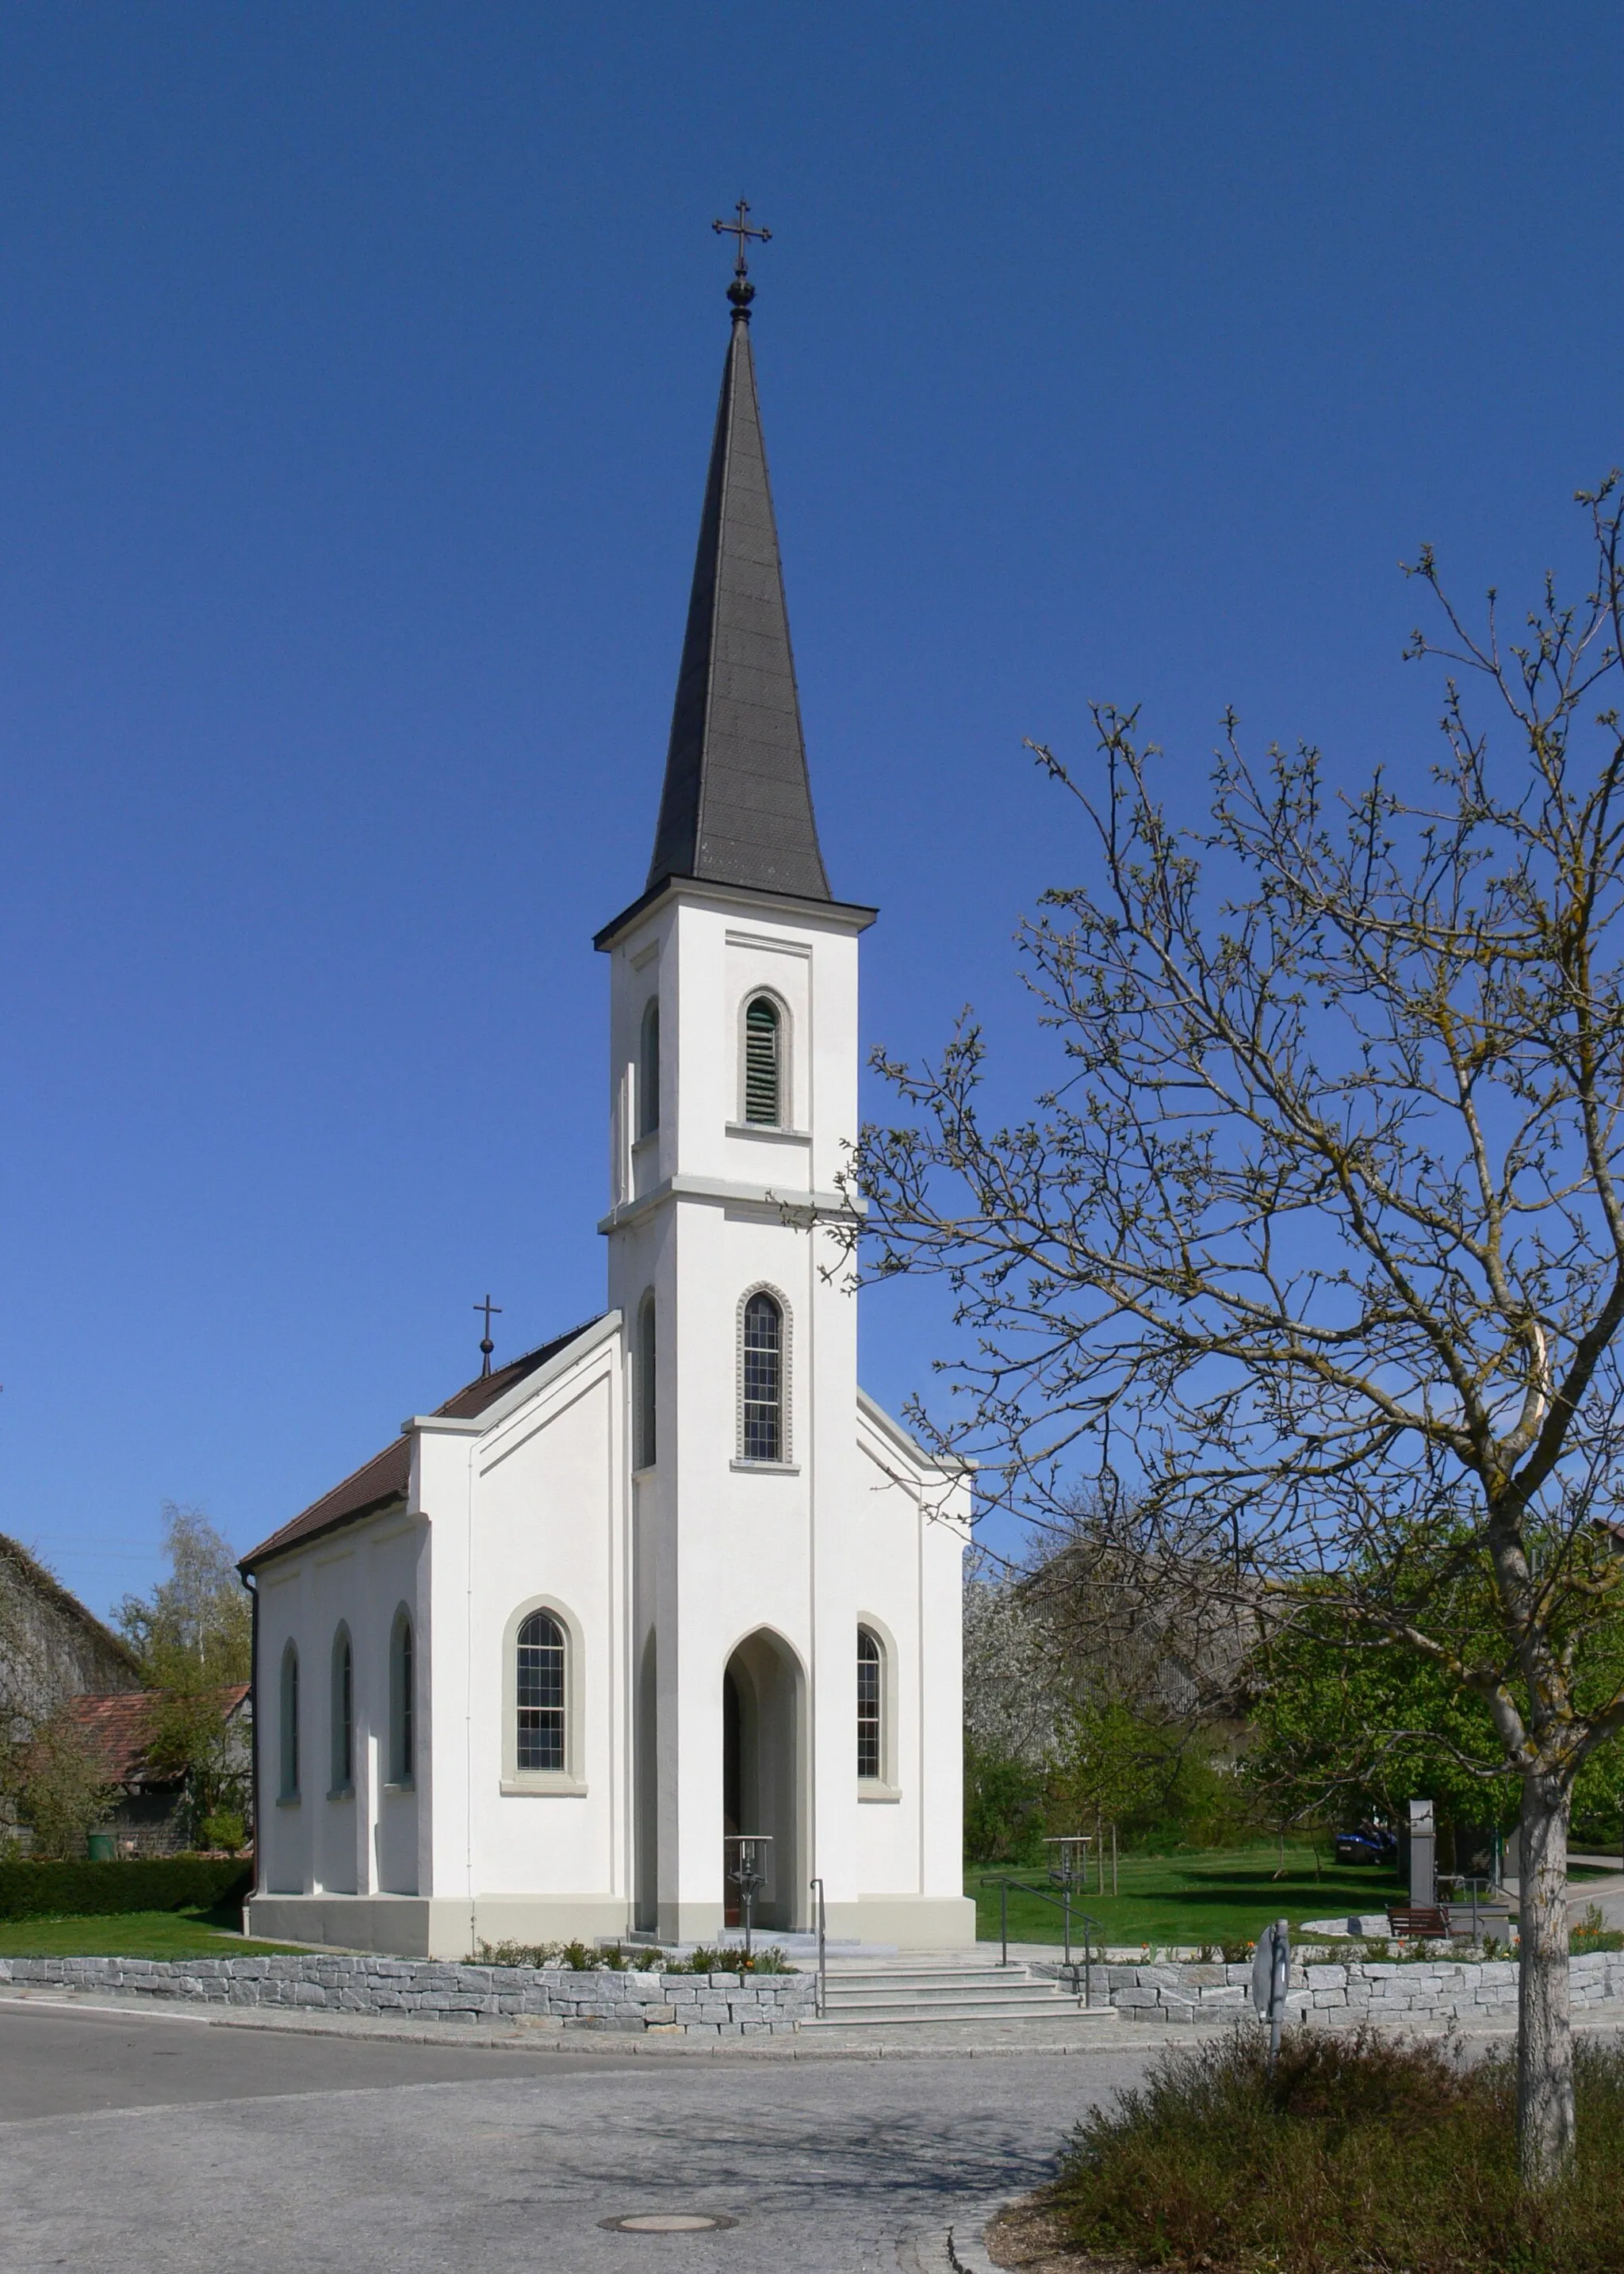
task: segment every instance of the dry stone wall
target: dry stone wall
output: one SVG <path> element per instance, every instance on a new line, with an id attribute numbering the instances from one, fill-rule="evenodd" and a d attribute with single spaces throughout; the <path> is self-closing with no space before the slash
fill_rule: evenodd
<path id="1" fill-rule="evenodd" d="M 426 2022 L 528 2022 L 539 2028 L 731 2039 L 790 2033 L 814 2013 L 815 1983 L 812 1972 L 756 1977 L 489 1966 L 331 1954 L 175 1962 L 107 1958 L 0 1959 L 0 1984 L 155 1998 L 197 2007 L 217 2005 L 381 2015 Z M 1296 1962 L 1291 1970 L 1287 2018 L 1318 2028 L 1404 2024 L 1467 2029 L 1515 2017 L 1518 1972 L 1514 1962 Z M 1126 2021 L 1220 2025 L 1251 2015 L 1250 1964 L 1097 1963 L 1092 1969 L 1091 2003 L 1115 2008 Z M 1624 1954 L 1598 1954 L 1572 1960 L 1572 2002 L 1576 2014 L 1624 1999 Z M 1033 1971 L 1060 1975 L 1064 1969 L 1039 1965 Z"/>
<path id="2" fill-rule="evenodd" d="M 540 2026 L 691 2037 L 752 2037 L 788 2032 L 812 2010 L 816 1986 L 810 1973 L 751 1977 L 494 1966 L 314 1954 L 178 1962 L 103 1958 L 0 1959 L 0 1983 L 140 1995 L 197 2006 L 214 2004 L 383 2015 L 433 2022 L 533 2022 Z"/>
<path id="3" fill-rule="evenodd" d="M 1293 1962 L 1287 2018 L 1324 2027 L 1401 2023 L 1456 2024 L 1464 2027 L 1515 2016 L 1518 1969 L 1514 1962 L 1439 1961 Z M 1250 2012 L 1251 1964 L 1166 1963 L 1162 1964 L 1098 1964 L 1093 1969 L 1093 2002 L 1108 2002 L 1127 2018 L 1159 2023 L 1223 2022 Z M 1571 1962 L 1571 1996 L 1575 2012 L 1624 1998 L 1624 1953 L 1576 1955 Z"/>

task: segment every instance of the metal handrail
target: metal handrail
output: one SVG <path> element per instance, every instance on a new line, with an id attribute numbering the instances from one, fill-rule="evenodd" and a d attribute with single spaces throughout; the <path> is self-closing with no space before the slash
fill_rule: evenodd
<path id="1" fill-rule="evenodd" d="M 1472 1941 L 1480 1940 L 1480 1899 L 1485 1908 L 1491 1907 L 1489 1901 L 1497 1884 L 1491 1877 L 1453 1873 L 1437 1875 L 1439 1887 L 1455 1886 L 1466 1890 L 1470 1904 Z M 1449 1901 L 1444 1908 L 1453 1932 L 1454 1925 L 1454 1913 L 1462 1906 Z"/>
<path id="2" fill-rule="evenodd" d="M 826 2014 L 827 2001 L 826 1920 L 825 1884 L 822 1877 L 815 1877 L 809 1883 L 812 1889 L 816 1891 L 817 1907 L 816 1914 L 817 1963 L 815 1997 L 815 2012 L 820 2018 Z"/>
<path id="3" fill-rule="evenodd" d="M 1058 1894 L 1053 1888 L 1001 1877 L 1001 1967 L 1008 1965 L 1008 1895 L 1011 1887 L 1030 1894 L 1062 1909 L 1064 1966 L 1071 1972 L 1073 1993 L 1077 1993 L 1076 1968 L 1071 1957 L 1071 1927 L 1074 1916 L 1084 1925 L 1084 2006 L 1091 2006 L 1092 1938 L 1088 1931 L 1091 1927 L 1098 1934 L 1102 1923 L 1094 1916 L 1084 1911 L 1072 1911 L 1070 1881 L 1063 1881 Z M 1103 1959 L 1103 1936 L 1099 1935 Z"/>

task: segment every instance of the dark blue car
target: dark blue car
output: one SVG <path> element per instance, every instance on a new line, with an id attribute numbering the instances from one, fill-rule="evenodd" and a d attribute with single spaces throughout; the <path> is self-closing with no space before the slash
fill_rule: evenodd
<path id="1" fill-rule="evenodd" d="M 1335 1841 L 1335 1861 L 1339 1864 L 1390 1864 L 1397 1861 L 1397 1841 L 1391 1832 L 1366 1822 L 1356 1830 L 1340 1832 Z"/>

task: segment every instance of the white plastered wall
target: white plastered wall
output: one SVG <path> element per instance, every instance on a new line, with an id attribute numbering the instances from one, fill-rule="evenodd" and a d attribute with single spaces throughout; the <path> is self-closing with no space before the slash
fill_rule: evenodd
<path id="1" fill-rule="evenodd" d="M 428 1540 L 422 1525 L 394 1511 L 345 1528 L 268 1566 L 259 1576 L 261 1799 L 263 1887 L 276 1894 L 353 1895 L 416 1892 L 425 1866 L 426 1789 L 419 1714 L 419 1773 L 410 1789 L 389 1788 L 389 1646 L 395 1615 L 403 1604 L 413 1620 L 419 1700 L 423 1695 Z M 353 1772 L 350 1793 L 332 1788 L 333 1645 L 341 1622 L 349 1630 L 352 1658 Z M 299 1660 L 299 1789 L 294 1799 L 281 1791 L 281 1675 L 284 1649 L 291 1639 Z"/>

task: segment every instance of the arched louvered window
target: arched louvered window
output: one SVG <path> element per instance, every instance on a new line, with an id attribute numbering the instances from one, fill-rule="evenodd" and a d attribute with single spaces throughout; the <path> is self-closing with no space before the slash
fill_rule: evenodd
<path id="1" fill-rule="evenodd" d="M 330 1736 L 331 1743 L 330 1790 L 341 1796 L 353 1789 L 354 1736 L 353 1705 L 353 1654 L 348 1628 L 341 1623 L 334 1638 L 332 1659 Z"/>
<path id="2" fill-rule="evenodd" d="M 658 998 L 651 998 L 643 1013 L 638 1071 L 637 1134 L 639 1139 L 658 1132 L 661 1115 L 660 1012 Z"/>
<path id="3" fill-rule="evenodd" d="M 291 1639 L 283 1652 L 280 1671 L 278 1796 L 283 1801 L 296 1801 L 299 1795 L 299 1675 L 298 1650 Z"/>
<path id="4" fill-rule="evenodd" d="M 391 1634 L 389 1781 L 397 1786 L 412 1785 L 415 1773 L 415 1714 L 413 1632 L 410 1615 L 403 1606 L 397 1612 Z"/>
<path id="5" fill-rule="evenodd" d="M 785 1459 L 786 1432 L 784 1427 L 785 1352 L 784 1316 L 779 1302 L 767 1291 L 757 1291 L 746 1299 L 742 1322 L 741 1454 L 744 1460 L 778 1463 Z"/>
<path id="6" fill-rule="evenodd" d="M 857 1777 L 877 1781 L 882 1775 L 883 1743 L 882 1655 L 879 1640 L 868 1629 L 860 1627 L 857 1632 Z"/>
<path id="7" fill-rule="evenodd" d="M 517 1640 L 517 1766 L 521 1772 L 563 1771 L 566 1766 L 565 1638 L 561 1624 L 551 1614 L 540 1610 L 529 1615 L 519 1626 Z"/>
<path id="8" fill-rule="evenodd" d="M 635 1463 L 639 1469 L 653 1466 L 657 1457 L 657 1382 L 656 1306 L 653 1291 L 645 1296 L 638 1313 L 638 1330 L 634 1370 L 636 1446 Z"/>
<path id="9" fill-rule="evenodd" d="M 783 1118 L 783 1018 L 778 1005 L 768 996 L 757 996 L 747 1004 L 744 1018 L 744 1118 L 747 1124 L 770 1126 L 780 1126 Z"/>

